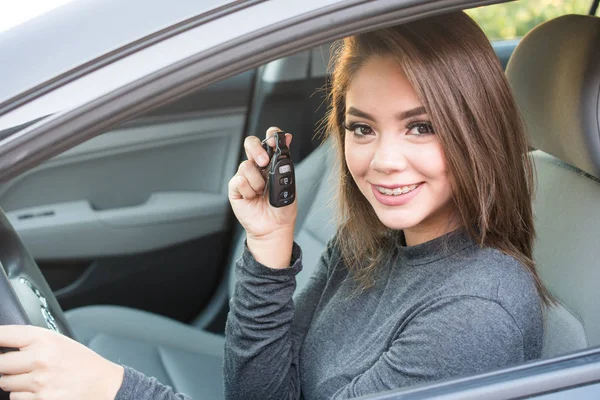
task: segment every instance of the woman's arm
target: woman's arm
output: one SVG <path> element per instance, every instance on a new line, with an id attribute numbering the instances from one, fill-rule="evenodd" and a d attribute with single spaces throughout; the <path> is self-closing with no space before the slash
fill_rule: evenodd
<path id="1" fill-rule="evenodd" d="M 192 400 L 187 395 L 175 393 L 171 387 L 162 384 L 154 378 L 150 378 L 139 372 L 129 367 L 124 367 L 124 375 L 122 384 L 114 400 L 130 400 L 134 399 L 139 400 Z"/>
<path id="2" fill-rule="evenodd" d="M 301 252 L 298 244 L 293 245 L 291 267 L 283 269 L 271 269 L 257 262 L 246 248 L 236 267 L 236 285 L 227 321 L 224 372 L 226 399 L 299 399 L 301 393 L 298 360 L 301 345 L 326 283 L 328 267 L 331 261 L 332 247 L 328 246 L 304 290 L 298 294 L 296 304 L 292 299 L 296 285 L 295 276 L 302 268 Z"/>

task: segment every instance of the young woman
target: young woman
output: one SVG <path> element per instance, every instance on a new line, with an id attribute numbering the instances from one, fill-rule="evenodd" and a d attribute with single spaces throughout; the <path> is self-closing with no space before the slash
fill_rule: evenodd
<path id="1" fill-rule="evenodd" d="M 237 282 L 226 330 L 225 383 L 227 399 L 344 399 L 451 376 L 480 372 L 540 357 L 543 330 L 541 304 L 549 298 L 536 273 L 533 262 L 532 173 L 522 124 L 503 71 L 485 35 L 467 15 L 458 12 L 345 39 L 335 52 L 328 131 L 338 150 L 340 229 L 324 253 L 308 286 L 292 301 L 295 286 L 294 275 L 302 268 L 301 249 L 292 243 L 296 207 L 271 208 L 261 194 L 264 183 L 255 164 L 265 166 L 265 153 L 256 137 L 246 141 L 247 160 L 230 183 L 230 198 L 235 213 L 247 232 L 247 247 L 237 266 Z"/>
<path id="2" fill-rule="evenodd" d="M 224 373 L 226 399 L 343 399 L 452 376 L 480 372 L 540 357 L 543 331 L 542 305 L 550 300 L 536 273 L 533 260 L 532 171 L 521 120 L 499 62 L 484 34 L 465 13 L 454 13 L 344 39 L 335 52 L 328 131 L 339 153 L 339 229 L 326 248 L 308 286 L 293 300 L 296 273 L 302 268 L 301 249 L 293 242 L 297 204 L 275 209 L 262 194 L 265 183 L 260 170 L 269 162 L 258 138 L 252 137 L 245 141 L 247 157 L 229 184 L 229 197 L 235 214 L 246 231 L 246 248 L 236 267 L 237 282 L 227 323 Z M 132 370 L 109 362 L 73 341 L 37 328 L 1 327 L 0 346 L 20 347 L 23 351 L 0 355 L 0 387 L 13 391 L 12 399 L 54 398 L 69 399 L 178 399 L 186 398 Z M 49 354 L 65 354 L 58 361 Z"/>

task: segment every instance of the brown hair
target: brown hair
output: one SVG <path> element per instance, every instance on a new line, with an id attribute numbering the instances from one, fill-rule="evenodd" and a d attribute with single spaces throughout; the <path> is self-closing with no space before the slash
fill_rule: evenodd
<path id="1" fill-rule="evenodd" d="M 522 120 L 501 66 L 487 38 L 475 22 L 462 11 L 412 22 L 343 39 L 334 46 L 332 62 L 334 67 L 328 92 L 330 103 L 327 124 L 327 134 L 333 136 L 339 159 L 339 215 L 340 227 L 336 241 L 345 262 L 362 289 L 372 286 L 376 268 L 397 236 L 382 224 L 352 178 L 344 159 L 345 94 L 355 73 L 370 58 L 376 56 L 393 57 L 401 67 L 429 115 L 445 155 L 460 226 L 481 246 L 495 248 L 513 257 L 529 269 L 535 280 L 539 294 L 544 303 L 550 304 L 551 298 L 536 272 L 532 251 L 535 235 L 532 210 L 533 170 Z"/>

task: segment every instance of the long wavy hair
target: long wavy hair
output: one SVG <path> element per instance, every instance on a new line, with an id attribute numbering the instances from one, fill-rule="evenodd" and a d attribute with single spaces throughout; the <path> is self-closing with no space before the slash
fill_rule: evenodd
<path id="1" fill-rule="evenodd" d="M 444 152 L 451 183 L 458 222 L 480 246 L 494 248 L 520 261 L 534 277 L 542 302 L 551 304 L 551 297 L 537 274 L 532 254 L 535 235 L 532 205 L 533 187 L 533 166 L 528 153 L 528 145 L 523 122 L 500 63 L 487 38 L 477 24 L 462 11 L 420 20 L 343 39 L 334 44 L 331 64 L 332 74 L 327 89 L 330 106 L 326 120 L 326 134 L 333 137 L 339 162 L 338 216 L 339 228 L 336 243 L 346 264 L 363 291 L 373 285 L 377 268 L 397 235 L 381 223 L 370 204 L 360 191 L 349 172 L 344 156 L 345 128 L 345 94 L 354 75 L 372 57 L 392 57 L 402 69 L 429 115 Z"/>

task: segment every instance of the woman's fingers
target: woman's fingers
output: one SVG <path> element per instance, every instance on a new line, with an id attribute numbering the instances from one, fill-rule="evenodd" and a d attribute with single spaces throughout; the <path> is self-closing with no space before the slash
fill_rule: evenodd
<path id="1" fill-rule="evenodd" d="M 244 147 L 248 160 L 255 162 L 259 167 L 266 167 L 269 161 L 268 154 L 262 146 L 262 143 L 258 137 L 250 136 L 244 140 Z M 271 127 L 266 131 L 267 144 L 271 147 L 275 147 L 274 133 L 282 131 L 277 127 Z M 289 148 L 292 140 L 292 135 L 288 133 L 285 134 L 287 147 Z"/>
<path id="2" fill-rule="evenodd" d="M 244 199 L 249 200 L 254 199 L 257 195 L 256 191 L 251 187 L 248 181 L 245 177 L 241 177 L 244 179 L 240 179 L 238 187 L 238 190 L 240 194 Z"/>
<path id="3" fill-rule="evenodd" d="M 33 362 L 30 356 L 30 353 L 26 351 L 12 351 L 0 355 L 0 374 L 9 374 L 7 375 L 20 374 L 30 372 L 33 368 Z M 1 377 L 0 380 L 1 383 Z"/>
<path id="4" fill-rule="evenodd" d="M 282 132 L 281 128 L 275 127 L 271 127 L 267 130 L 266 134 L 267 144 L 271 147 L 275 147 L 275 141 L 274 137 L 271 137 L 277 132 Z M 286 145 L 289 149 L 292 139 L 292 135 L 289 133 L 285 133 L 286 141 Z"/>
<path id="5" fill-rule="evenodd" d="M 238 175 L 244 176 L 253 190 L 257 193 L 261 193 L 264 188 L 265 184 L 265 180 L 260 170 L 254 163 L 248 160 L 241 163 L 238 169 Z"/>
<path id="6" fill-rule="evenodd" d="M 242 199 L 249 200 L 254 199 L 258 194 L 250 185 L 247 179 L 242 175 L 235 175 L 230 181 L 229 186 L 230 198 L 234 200 Z"/>
<path id="7" fill-rule="evenodd" d="M 21 348 L 25 347 L 29 345 L 33 342 L 35 335 L 34 333 L 35 329 L 34 327 L 23 325 L 6 325 L 4 326 L 0 326 L 0 347 L 15 348 Z"/>
<path id="8" fill-rule="evenodd" d="M 34 400 L 39 399 L 38 395 L 31 392 L 12 392 L 10 395 L 10 400 Z"/>
<path id="9" fill-rule="evenodd" d="M 254 162 L 261 167 L 265 167 L 269 162 L 269 158 L 267 153 L 262 146 L 262 144 L 259 138 L 255 136 L 250 136 L 245 139 L 244 143 L 244 147 L 247 157 L 249 161 Z"/>
<path id="10" fill-rule="evenodd" d="M 3 375 L 0 379 L 0 388 L 6 392 L 32 392 L 36 390 L 36 380 L 34 378 L 32 373 L 24 373 L 26 374 L 8 375 Z M 13 399 L 12 394 L 10 399 Z"/>
<path id="11" fill-rule="evenodd" d="M 281 132 L 282 130 L 278 127 L 270 127 L 266 132 L 265 139 L 267 139 L 267 144 L 271 147 L 275 147 L 275 142 L 274 137 L 271 137 L 277 132 Z"/>

